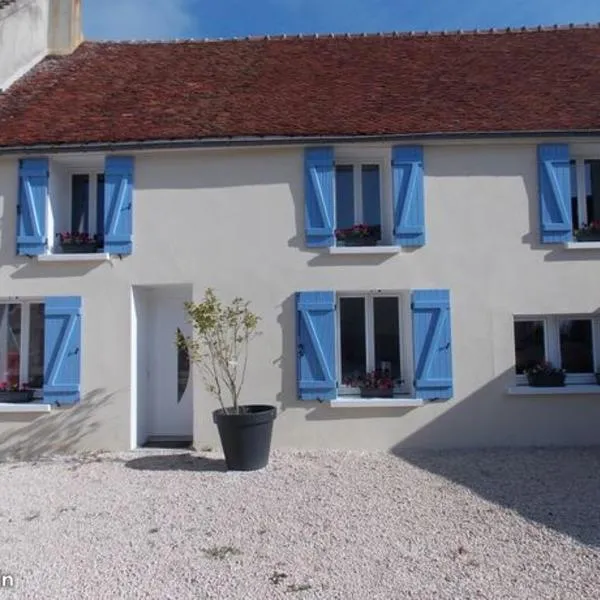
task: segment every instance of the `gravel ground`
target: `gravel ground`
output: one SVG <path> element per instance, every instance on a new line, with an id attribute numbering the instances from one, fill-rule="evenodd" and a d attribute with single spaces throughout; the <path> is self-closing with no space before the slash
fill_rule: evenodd
<path id="1" fill-rule="evenodd" d="M 274 453 L 268 469 L 253 473 L 226 473 L 218 454 L 165 451 L 92 455 L 0 464 L 0 573 L 14 577 L 14 588 L 0 591 L 0 597 L 73 600 L 126 598 L 247 600 L 294 599 L 388 600 L 409 598 L 432 599 L 588 599 L 600 597 L 600 449 L 467 452 L 393 455 L 381 453 L 309 452 Z"/>

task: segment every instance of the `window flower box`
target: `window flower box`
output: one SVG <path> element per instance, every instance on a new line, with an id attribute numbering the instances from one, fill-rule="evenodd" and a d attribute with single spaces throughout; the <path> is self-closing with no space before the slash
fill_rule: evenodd
<path id="1" fill-rule="evenodd" d="M 525 372 L 529 386 L 534 387 L 563 387 L 565 384 L 565 380 L 566 374 L 564 370 L 555 368 L 548 362 L 538 364 Z"/>
<path id="2" fill-rule="evenodd" d="M 394 380 L 392 379 L 388 370 L 375 369 L 374 371 L 354 377 L 348 377 L 342 382 L 346 386 L 355 387 L 359 388 L 361 398 L 392 398 L 394 391 Z"/>
<path id="3" fill-rule="evenodd" d="M 27 385 L 9 384 L 3 381 L 0 385 L 0 403 L 28 403 L 33 401 L 34 397 L 34 390 L 30 389 Z"/>
<path id="4" fill-rule="evenodd" d="M 600 221 L 594 221 L 590 223 L 582 225 L 582 227 L 574 232 L 575 240 L 582 242 L 589 242 L 600 241 Z"/>
<path id="5" fill-rule="evenodd" d="M 66 232 L 57 234 L 62 252 L 66 254 L 95 253 L 98 249 L 98 240 L 96 235 L 92 236 L 86 233 L 70 232 Z"/>
<path id="6" fill-rule="evenodd" d="M 335 234 L 336 236 L 337 245 L 342 246 L 351 246 L 355 247 L 362 246 L 376 246 L 381 238 L 381 226 L 372 226 L 364 224 L 360 224 L 349 228 L 336 230 Z"/>

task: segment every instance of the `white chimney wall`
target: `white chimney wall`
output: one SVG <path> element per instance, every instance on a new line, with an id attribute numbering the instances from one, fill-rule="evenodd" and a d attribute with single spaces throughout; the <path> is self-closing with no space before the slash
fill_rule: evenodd
<path id="1" fill-rule="evenodd" d="M 81 0 L 15 0 L 0 10 L 0 91 L 5 90 L 49 54 L 61 55 L 71 53 L 82 42 L 81 7 Z"/>

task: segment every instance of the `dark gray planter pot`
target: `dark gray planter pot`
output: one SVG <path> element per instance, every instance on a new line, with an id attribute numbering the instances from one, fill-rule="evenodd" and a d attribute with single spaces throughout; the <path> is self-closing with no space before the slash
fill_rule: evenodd
<path id="1" fill-rule="evenodd" d="M 27 390 L 25 391 L 0 391 L 0 403 L 15 403 L 15 404 L 32 402 L 34 398 L 34 390 Z"/>
<path id="2" fill-rule="evenodd" d="M 375 236 L 369 236 L 365 237 L 354 237 L 343 239 L 337 240 L 337 245 L 347 247 L 359 247 L 370 246 L 368 247 L 376 246 L 379 238 Z"/>
<path id="3" fill-rule="evenodd" d="M 275 407 L 268 405 L 241 405 L 239 413 L 227 413 L 222 408 L 213 412 L 213 420 L 217 426 L 228 469 L 236 471 L 251 471 L 261 469 L 267 465 L 269 458 L 273 423 L 277 412 Z"/>

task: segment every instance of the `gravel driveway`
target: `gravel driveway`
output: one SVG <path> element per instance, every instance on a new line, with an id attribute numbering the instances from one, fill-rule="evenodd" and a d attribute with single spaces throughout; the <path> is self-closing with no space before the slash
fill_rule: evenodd
<path id="1" fill-rule="evenodd" d="M 395 455 L 371 453 L 319 452 L 275 453 L 267 470 L 253 473 L 226 473 L 218 455 L 152 451 L 72 457 L 25 463 L 0 463 L 0 574 L 13 576 L 14 588 L 0 591 L 0 598 L 67 599 L 155 598 L 160 599 L 328 599 L 355 600 L 504 598 L 509 599 L 595 598 L 600 594 L 600 450 L 501 451 Z"/>

